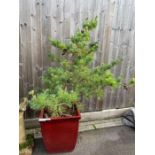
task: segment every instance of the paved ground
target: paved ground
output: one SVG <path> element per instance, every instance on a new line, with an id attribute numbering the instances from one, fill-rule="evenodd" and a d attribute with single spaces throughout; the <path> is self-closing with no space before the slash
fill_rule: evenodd
<path id="1" fill-rule="evenodd" d="M 135 143 L 135 133 L 133 129 L 123 126 L 119 126 L 121 127 L 115 127 L 102 129 L 89 131 L 84 132 L 80 133 L 78 138 L 78 142 L 74 151 L 70 153 L 66 153 L 54 154 L 52 155 L 134 155 Z M 33 154 L 34 155 L 48 155 L 44 149 L 42 139 L 38 139 L 35 143 L 35 148 Z"/>

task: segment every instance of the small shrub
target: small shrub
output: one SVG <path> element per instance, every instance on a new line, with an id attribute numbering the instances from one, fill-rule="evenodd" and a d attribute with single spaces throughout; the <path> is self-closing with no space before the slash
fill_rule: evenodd
<path id="1" fill-rule="evenodd" d="M 58 40 L 51 38 L 49 40 L 50 44 L 59 50 L 60 53 L 59 56 L 56 54 L 51 54 L 49 53 L 48 57 L 52 62 L 56 62 L 57 66 L 55 67 L 50 66 L 47 70 L 43 77 L 44 89 L 39 93 L 35 93 L 31 91 L 32 98 L 30 101 L 30 107 L 35 110 L 39 110 L 43 108 L 48 109 L 48 113 L 52 116 L 62 116 L 68 113 L 73 114 L 76 106 L 80 105 L 81 97 L 84 96 L 85 98 L 100 97 L 104 96 L 104 88 L 108 86 L 115 88 L 119 87 L 120 82 L 120 78 L 117 78 L 112 74 L 111 69 L 115 66 L 121 62 L 121 60 L 115 60 L 108 64 L 103 64 L 99 66 L 92 68 L 92 64 L 94 55 L 98 48 L 98 42 L 91 42 L 90 32 L 97 27 L 97 18 L 90 20 L 86 20 L 83 24 L 82 29 L 77 31 L 74 36 L 72 36 L 69 43 L 64 43 Z"/>

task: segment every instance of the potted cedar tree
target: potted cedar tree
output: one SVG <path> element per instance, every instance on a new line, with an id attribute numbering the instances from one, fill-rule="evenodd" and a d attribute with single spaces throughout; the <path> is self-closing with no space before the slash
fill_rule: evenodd
<path id="1" fill-rule="evenodd" d="M 72 36 L 69 43 L 62 43 L 61 41 L 53 39 L 49 39 L 50 43 L 59 50 L 60 54 L 57 55 L 53 54 L 48 54 L 51 61 L 57 64 L 54 66 L 50 66 L 47 70 L 43 77 L 44 89 L 40 92 L 36 93 L 32 90 L 29 95 L 33 96 L 29 102 L 32 109 L 41 111 L 39 120 L 40 122 L 43 139 L 46 150 L 51 153 L 60 152 L 65 152 L 72 151 L 74 148 L 76 143 L 78 132 L 79 121 L 80 117 L 79 106 L 81 101 L 81 97 L 90 98 L 95 96 L 99 98 L 103 96 L 105 87 L 110 86 L 114 88 L 118 86 L 120 82 L 120 78 L 115 78 L 110 69 L 112 68 L 120 62 L 120 60 L 113 61 L 109 64 L 103 64 L 92 69 L 91 65 L 93 61 L 94 52 L 96 52 L 98 48 L 98 42 L 90 42 L 90 33 L 97 25 L 97 18 L 90 20 L 86 20 L 83 24 L 81 29 L 76 32 L 74 36 Z"/>

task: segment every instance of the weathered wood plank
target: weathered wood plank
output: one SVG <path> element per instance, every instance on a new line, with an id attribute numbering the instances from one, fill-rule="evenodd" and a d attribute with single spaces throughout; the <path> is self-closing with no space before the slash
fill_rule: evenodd
<path id="1" fill-rule="evenodd" d="M 129 108 L 117 109 L 104 110 L 97 112 L 89 112 L 81 113 L 81 117 L 80 122 L 87 122 L 92 121 L 103 120 L 107 120 L 109 119 L 121 117 L 122 114 L 132 108 L 130 106 Z M 25 127 L 29 129 L 31 128 L 35 128 L 39 127 L 39 125 L 38 118 L 33 118 L 35 119 L 26 119 L 25 122 Z"/>
<path id="2" fill-rule="evenodd" d="M 29 17 L 28 19 L 29 11 L 29 7 L 28 2 L 30 1 L 20 1 L 20 22 L 19 20 L 20 26 L 20 71 L 23 73 L 20 73 L 21 77 L 20 75 L 21 80 L 23 83 L 23 90 L 19 90 L 22 91 L 23 91 L 22 95 L 26 95 L 26 94 L 28 90 L 28 80 L 32 81 L 31 80 L 30 78 L 29 80 L 29 76 L 30 64 L 27 63 L 31 60 L 28 59 L 30 54 L 29 51 L 30 53 L 29 46 L 30 48 L 29 36 L 30 38 L 29 33 L 29 26 L 31 26 L 27 23 L 29 23 Z M 25 6 L 27 7 L 24 7 Z"/>
<path id="3" fill-rule="evenodd" d="M 47 68 L 50 64 L 50 62 L 47 56 L 50 51 L 51 53 L 51 47 L 49 43 L 48 38 L 51 37 L 51 17 L 52 19 L 51 12 L 51 0 L 42 0 L 41 6 L 42 12 L 42 16 L 41 21 L 42 19 L 41 23 L 42 21 L 42 42 L 43 58 L 43 70 L 46 70 Z"/>
<path id="4" fill-rule="evenodd" d="M 82 132 L 91 130 L 95 130 L 103 128 L 107 128 L 111 127 L 122 126 L 123 124 L 121 118 L 114 118 L 116 119 L 102 120 L 87 122 L 81 122 L 79 125 L 79 132 Z M 28 129 L 26 130 L 26 134 L 34 134 L 34 138 L 36 139 L 38 138 L 42 138 L 41 130 L 40 128 L 36 128 L 34 129 Z"/>

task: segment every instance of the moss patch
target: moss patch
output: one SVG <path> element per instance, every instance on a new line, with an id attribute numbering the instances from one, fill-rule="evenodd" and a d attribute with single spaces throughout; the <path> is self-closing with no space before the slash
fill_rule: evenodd
<path id="1" fill-rule="evenodd" d="M 20 151 L 26 148 L 32 148 L 32 147 L 34 144 L 34 140 L 33 135 L 29 135 L 31 134 L 27 135 L 26 140 L 26 142 L 21 144 L 19 144 L 19 149 Z"/>

